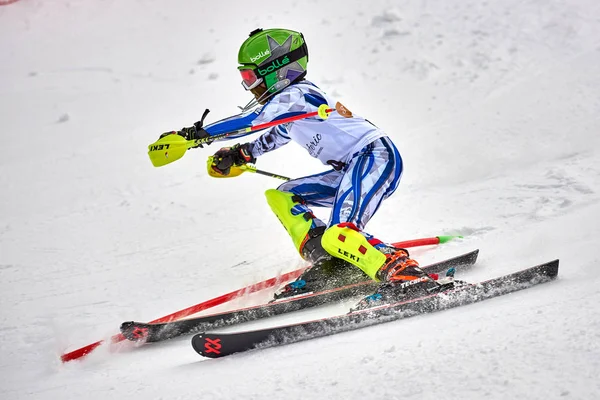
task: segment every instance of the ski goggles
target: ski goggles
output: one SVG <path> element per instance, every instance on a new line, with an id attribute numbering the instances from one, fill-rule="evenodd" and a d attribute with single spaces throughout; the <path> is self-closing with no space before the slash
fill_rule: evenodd
<path id="1" fill-rule="evenodd" d="M 256 74 L 254 69 L 240 69 L 240 73 L 242 77 L 242 85 L 246 90 L 250 90 L 255 88 L 263 82 L 263 78 L 258 78 Z"/>

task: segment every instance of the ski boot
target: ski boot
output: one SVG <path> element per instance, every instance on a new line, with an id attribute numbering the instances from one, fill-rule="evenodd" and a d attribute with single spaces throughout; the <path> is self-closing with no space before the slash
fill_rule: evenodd
<path id="1" fill-rule="evenodd" d="M 386 255 L 386 261 L 382 267 L 377 271 L 376 276 L 382 283 L 374 294 L 368 296 L 361 300 L 351 311 L 374 307 L 380 305 L 421 296 L 436 292 L 440 290 L 442 285 L 432 277 L 422 270 L 416 260 L 409 258 L 408 252 L 401 248 L 398 252 Z"/>
<path id="2" fill-rule="evenodd" d="M 313 264 L 294 281 L 287 284 L 274 295 L 275 300 L 292 297 L 304 294 L 321 291 L 363 281 L 369 279 L 361 271 L 355 268 L 350 264 L 327 253 L 321 244 L 322 236 L 325 230 L 324 226 L 312 230 L 307 234 L 311 238 L 304 243 L 302 250 L 302 257 Z"/>
<path id="3" fill-rule="evenodd" d="M 407 250 L 395 248 L 392 246 L 374 242 L 373 238 L 369 239 L 353 223 L 341 223 L 326 230 L 322 240 L 323 245 L 326 251 L 355 265 L 374 280 L 382 283 L 376 293 L 366 298 L 359 303 L 358 309 L 372 306 L 384 302 L 391 302 L 438 291 L 443 286 L 436 282 L 437 276 L 432 277 L 420 268 L 418 262 L 410 258 Z"/>
<path id="4" fill-rule="evenodd" d="M 322 246 L 321 242 L 325 229 L 325 224 L 316 218 L 300 196 L 287 192 L 271 189 L 266 192 L 267 200 L 271 208 L 287 231 L 292 239 L 297 250 L 301 256 L 312 264 L 298 279 L 285 285 L 280 291 L 275 294 L 275 300 L 328 289 L 363 280 L 367 278 L 349 264 L 329 254 Z"/>
<path id="5" fill-rule="evenodd" d="M 384 255 L 389 256 L 401 252 L 405 252 L 408 256 L 408 250 L 401 248 L 396 247 L 391 245 L 392 244 L 385 243 L 373 238 L 368 240 L 376 249 L 384 254 Z M 436 273 L 430 273 L 429 276 L 434 280 L 440 282 L 440 276 Z M 455 269 L 451 267 L 446 275 L 447 277 L 454 276 Z"/>
<path id="6" fill-rule="evenodd" d="M 405 249 L 401 249 L 384 242 L 365 232 L 360 231 L 353 224 L 349 223 L 342 223 L 337 226 L 342 226 L 346 225 L 352 229 L 354 229 L 361 233 L 367 240 L 367 242 L 380 252 L 385 255 L 392 254 Z"/>

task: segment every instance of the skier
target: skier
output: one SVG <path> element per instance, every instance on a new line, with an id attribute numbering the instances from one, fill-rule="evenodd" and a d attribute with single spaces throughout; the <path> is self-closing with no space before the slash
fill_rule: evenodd
<path id="1" fill-rule="evenodd" d="M 190 127 L 174 133 L 184 136 L 187 140 L 204 138 L 296 115 L 316 111 L 323 103 L 336 110 L 325 120 L 315 117 L 276 126 L 268 130 L 254 141 L 220 149 L 214 155 L 210 171 L 227 177 L 232 167 L 255 162 L 258 157 L 293 141 L 304 147 L 311 156 L 332 167 L 329 171 L 288 181 L 277 188 L 266 191 L 267 202 L 290 235 L 298 253 L 314 265 L 303 276 L 285 286 L 282 296 L 322 289 L 329 273 L 335 275 L 349 263 L 357 267 L 372 279 L 384 282 L 377 293 L 368 297 L 368 301 L 375 301 L 400 288 L 403 293 L 408 289 L 431 290 L 439 286 L 434 280 L 421 270 L 405 249 L 398 249 L 384 243 L 364 231 L 365 226 L 385 199 L 392 195 L 398 186 L 403 170 L 402 159 L 394 144 L 382 130 L 363 118 L 353 113 L 306 79 L 308 56 L 307 46 L 302 33 L 285 29 L 255 29 L 240 47 L 238 58 L 243 87 L 254 95 L 254 99 L 244 108 L 241 114 L 203 127 L 203 119 Z M 315 217 L 309 207 L 330 207 L 331 213 L 328 224 Z"/>

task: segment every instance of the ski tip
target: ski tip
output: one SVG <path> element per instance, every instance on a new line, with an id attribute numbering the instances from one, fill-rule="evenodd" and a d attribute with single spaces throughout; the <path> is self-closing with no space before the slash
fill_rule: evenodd
<path id="1" fill-rule="evenodd" d="M 120 327 L 120 331 L 125 338 L 131 341 L 138 342 L 144 342 L 148 339 L 149 331 L 147 324 L 133 321 L 128 321 L 122 323 Z"/>
<path id="2" fill-rule="evenodd" d="M 477 262 L 479 254 L 479 249 L 475 249 L 470 253 L 468 258 L 466 261 L 467 267 L 474 265 Z"/>
<path id="3" fill-rule="evenodd" d="M 136 323 L 133 321 L 126 321 L 121 324 L 120 329 L 122 331 L 127 329 Z"/>
<path id="4" fill-rule="evenodd" d="M 558 274 L 559 266 L 559 259 L 554 259 L 556 260 L 549 261 L 535 266 L 528 269 L 533 274 L 532 277 L 536 277 L 541 278 L 545 281 L 552 280 L 556 278 Z"/>
<path id="5" fill-rule="evenodd" d="M 555 260 L 549 262 L 543 265 L 546 267 L 546 275 L 551 278 L 556 278 L 558 274 L 559 266 L 559 259 L 555 259 Z"/>
<path id="6" fill-rule="evenodd" d="M 479 249 L 477 249 L 465 254 L 466 258 L 465 257 L 464 263 L 467 267 L 472 265 L 476 263 L 479 255 Z"/>

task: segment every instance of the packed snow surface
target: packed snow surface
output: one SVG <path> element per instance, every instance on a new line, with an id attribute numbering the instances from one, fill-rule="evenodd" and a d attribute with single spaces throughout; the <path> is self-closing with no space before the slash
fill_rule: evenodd
<path id="1" fill-rule="evenodd" d="M 109 398 L 246 399 L 595 399 L 600 393 L 600 85 L 600 4 L 597 0 L 409 1 L 321 1 L 244 3 L 240 1 L 76 0 L 23 0 L 0 7 L 0 188 L 0 399 L 105 399 Z M 558 281 L 478 304 L 306 342 L 214 360 L 203 359 L 191 349 L 188 338 L 114 354 L 104 345 L 82 361 L 60 364 L 60 354 L 114 334 L 123 320 L 149 320 L 302 265 L 289 239 L 267 206 L 262 192 L 278 185 L 277 180 L 250 174 L 228 179 L 213 179 L 206 174 L 205 161 L 221 144 L 190 151 L 181 160 L 162 168 L 152 168 L 145 151 L 160 133 L 193 124 L 210 107 L 209 122 L 235 113 L 250 98 L 240 85 L 236 61 L 238 46 L 255 27 L 286 27 L 304 32 L 310 51 L 308 78 L 386 131 L 399 147 L 406 166 L 397 194 L 385 202 L 367 229 L 387 242 L 444 234 L 463 234 L 465 239 L 434 248 L 414 250 L 414 256 L 424 264 L 480 247 L 480 263 L 460 278 L 477 281 L 554 259 L 562 260 Z M 259 159 L 258 167 L 295 178 L 325 169 L 299 146 L 291 144 Z M 344 312 L 340 307 L 309 311 L 253 325 L 262 326 Z M 225 306 L 234 307 L 258 301 L 248 297 Z"/>

